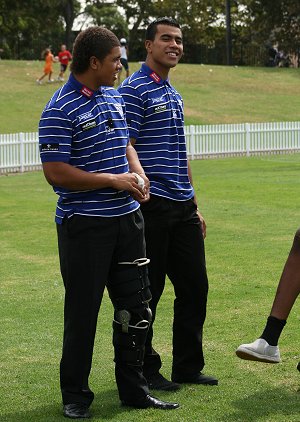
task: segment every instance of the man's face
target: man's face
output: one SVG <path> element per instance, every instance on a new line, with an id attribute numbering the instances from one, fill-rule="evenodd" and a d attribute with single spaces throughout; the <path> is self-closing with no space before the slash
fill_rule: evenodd
<path id="1" fill-rule="evenodd" d="M 182 34 L 180 29 L 169 25 L 159 24 L 157 27 L 157 32 L 154 41 L 146 40 L 146 48 L 152 62 L 158 66 L 160 66 L 169 69 L 176 66 L 183 54 Z"/>
<path id="2" fill-rule="evenodd" d="M 117 76 L 122 67 L 120 60 L 121 56 L 121 51 L 120 47 L 114 47 L 111 51 L 102 61 L 98 61 L 97 77 L 98 81 L 98 85 L 107 86 L 113 86 L 117 78 Z"/>

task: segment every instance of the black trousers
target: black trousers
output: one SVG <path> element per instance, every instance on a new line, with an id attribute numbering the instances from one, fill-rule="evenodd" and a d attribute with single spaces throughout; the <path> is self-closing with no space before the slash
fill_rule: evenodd
<path id="1" fill-rule="evenodd" d="M 83 403 L 90 405 L 94 397 L 88 382 L 91 367 L 97 319 L 105 286 L 109 283 L 113 285 L 117 263 L 123 261 L 133 261 L 138 258 L 145 257 L 144 228 L 143 217 L 139 210 L 130 214 L 119 217 L 108 218 L 76 216 L 64 221 L 62 225 L 57 225 L 58 241 L 61 270 L 65 289 L 63 351 L 60 366 L 60 379 L 63 404 L 76 403 Z M 125 368 L 120 368 L 116 373 L 116 377 L 120 398 L 128 400 L 138 397 L 143 397 L 149 393 L 146 381 L 142 374 L 142 369 L 130 368 L 129 375 Z"/>
<path id="2" fill-rule="evenodd" d="M 201 223 L 198 217 L 195 204 L 192 200 L 180 202 L 166 199 L 152 195 L 150 201 L 141 207 L 145 223 L 145 232 L 147 256 L 150 260 L 149 268 L 150 287 L 152 295 L 150 305 L 153 315 L 152 326 L 155 320 L 157 305 L 164 289 L 166 274 L 172 282 L 175 292 L 173 330 L 173 360 L 172 373 L 179 375 L 192 375 L 201 371 L 204 366 L 204 360 L 202 346 L 202 339 L 203 325 L 205 320 L 208 288 L 208 282 L 206 269 L 204 244 Z M 153 328 L 151 325 L 147 337 L 144 364 L 144 373 L 145 377 L 157 372 L 161 366 L 161 360 L 159 354 L 152 348 Z"/>

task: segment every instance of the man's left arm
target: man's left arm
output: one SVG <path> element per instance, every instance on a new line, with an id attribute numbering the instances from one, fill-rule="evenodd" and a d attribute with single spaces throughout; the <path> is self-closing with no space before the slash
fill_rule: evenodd
<path id="1" fill-rule="evenodd" d="M 130 172 L 136 174 L 137 182 L 138 184 L 139 182 L 139 178 L 141 178 L 144 182 L 144 195 L 145 195 L 143 200 L 138 199 L 139 202 L 145 202 L 149 200 L 150 198 L 149 189 L 150 191 L 150 183 L 140 163 L 137 153 L 135 149 L 132 145 L 130 141 L 129 141 L 127 146 L 126 153 L 127 158 Z"/>
<path id="2" fill-rule="evenodd" d="M 194 195 L 193 200 L 195 204 L 197 207 L 197 213 L 200 220 L 202 224 L 202 229 L 203 237 L 205 240 L 206 236 L 206 224 L 204 219 L 198 207 L 196 195 L 195 188 L 194 189 Z M 193 185 L 192 173 L 191 168 L 189 161 L 188 162 L 188 174 L 190 182 Z"/>

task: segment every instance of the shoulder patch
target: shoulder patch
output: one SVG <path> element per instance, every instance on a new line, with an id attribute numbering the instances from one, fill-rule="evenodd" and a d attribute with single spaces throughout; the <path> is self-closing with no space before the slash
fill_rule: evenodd
<path id="1" fill-rule="evenodd" d="M 40 147 L 40 151 L 43 152 L 48 152 L 59 151 L 59 144 L 55 143 L 44 143 L 46 144 L 41 144 Z"/>

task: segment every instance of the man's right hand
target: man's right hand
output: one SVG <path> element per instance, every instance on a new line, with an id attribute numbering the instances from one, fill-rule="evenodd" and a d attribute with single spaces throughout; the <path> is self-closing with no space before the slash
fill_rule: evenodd
<path id="1" fill-rule="evenodd" d="M 145 188 L 142 188 L 138 183 L 137 179 L 134 174 L 130 173 L 125 173 L 123 174 L 113 174 L 112 177 L 113 175 L 112 187 L 117 190 L 125 190 L 129 192 L 130 192 L 134 199 L 135 199 L 140 202 L 145 200 L 147 192 L 145 192 Z"/>

